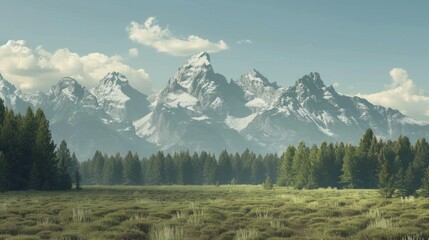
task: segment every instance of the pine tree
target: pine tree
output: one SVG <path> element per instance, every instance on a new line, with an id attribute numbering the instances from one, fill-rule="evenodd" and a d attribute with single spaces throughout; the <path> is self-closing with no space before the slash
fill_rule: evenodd
<path id="1" fill-rule="evenodd" d="M 266 179 L 263 184 L 263 188 L 266 190 L 271 190 L 273 189 L 273 185 L 269 176 L 267 176 Z"/>
<path id="2" fill-rule="evenodd" d="M 8 182 L 6 178 L 6 160 L 4 155 L 3 152 L 0 152 L 0 192 L 4 192 L 8 190 Z"/>
<path id="3" fill-rule="evenodd" d="M 148 180 L 150 185 L 159 185 L 163 184 L 165 179 L 164 165 L 164 159 L 165 159 L 163 151 L 159 151 L 156 155 L 152 155 L 149 159 L 149 165 Z"/>
<path id="4" fill-rule="evenodd" d="M 39 164 L 38 165 L 37 161 L 33 161 L 31 171 L 30 170 L 29 183 L 28 188 L 34 190 L 41 190 L 42 188 L 42 184 L 41 180 Z"/>
<path id="5" fill-rule="evenodd" d="M 251 165 L 251 174 L 250 183 L 255 184 L 259 184 L 264 181 L 265 177 L 266 177 L 264 173 L 265 171 L 263 163 L 263 159 L 261 155 L 257 155 L 259 156 L 256 158 L 252 158 Z"/>
<path id="6" fill-rule="evenodd" d="M 93 173 L 92 168 L 92 163 L 88 158 L 88 160 L 81 163 L 80 166 L 79 171 L 81 175 L 81 183 L 84 184 L 94 184 L 96 183 L 94 177 L 95 174 Z"/>
<path id="7" fill-rule="evenodd" d="M 35 156 L 38 158 L 37 161 L 39 165 L 42 188 L 44 190 L 52 190 L 56 188 L 58 180 L 57 163 L 55 155 L 55 145 L 52 139 L 50 130 L 49 129 L 49 123 L 46 119 L 44 114 L 42 110 L 38 109 L 36 112 L 36 120 L 38 124 L 36 132 L 35 141 Z"/>
<path id="8" fill-rule="evenodd" d="M 363 188 L 376 187 L 376 164 L 375 153 L 377 145 L 377 140 L 372 130 L 371 129 L 367 129 L 360 141 L 355 153 L 355 159 L 356 163 L 355 166 L 356 170 L 354 174 L 354 188 Z"/>
<path id="9" fill-rule="evenodd" d="M 396 142 L 394 146 L 395 154 L 397 157 L 395 160 L 396 173 L 395 180 L 395 184 L 398 190 L 398 195 L 408 195 L 408 189 L 412 187 L 408 185 L 413 183 L 406 179 L 406 175 L 407 171 L 412 171 L 412 169 L 408 170 L 411 165 L 412 167 L 412 162 L 414 158 L 411 144 L 408 137 L 404 136 L 400 136 Z M 412 176 L 408 176 L 409 179 Z"/>
<path id="10" fill-rule="evenodd" d="M 192 162 L 193 175 L 193 179 L 192 184 L 198 185 L 202 184 L 202 176 L 204 164 L 203 159 L 200 158 L 198 154 L 198 153 L 195 152 L 192 157 L 191 163 Z"/>
<path id="11" fill-rule="evenodd" d="M 29 107 L 24 117 L 19 122 L 19 132 L 18 136 L 19 140 L 18 141 L 20 145 L 21 157 L 22 157 L 19 161 L 19 171 L 20 176 L 15 176 L 23 180 L 20 189 L 25 189 L 28 187 L 28 183 L 31 170 L 35 155 L 33 151 L 33 147 L 35 144 L 35 135 L 37 129 L 37 125 L 35 117 L 33 112 L 31 108 Z"/>
<path id="12" fill-rule="evenodd" d="M 382 146 L 378 141 L 376 136 L 374 135 L 371 143 L 369 151 L 367 157 L 366 167 L 366 171 L 365 171 L 368 175 L 365 182 L 366 182 L 365 187 L 370 188 L 377 188 L 378 184 L 378 175 L 380 158 L 379 154 L 381 150 L 381 146 Z"/>
<path id="13" fill-rule="evenodd" d="M 236 183 L 240 183 L 242 182 L 243 166 L 243 162 L 238 152 L 236 152 L 236 154 L 232 157 L 231 161 L 232 167 L 232 173 Z"/>
<path id="14" fill-rule="evenodd" d="M 72 159 L 70 155 L 70 151 L 67 146 L 66 141 L 62 140 L 57 151 L 56 152 L 58 171 L 58 181 L 57 185 L 58 189 L 71 189 L 72 185 L 72 176 L 70 173 L 70 169 L 72 169 Z"/>
<path id="15" fill-rule="evenodd" d="M 309 157 L 310 151 L 303 141 L 301 141 L 295 153 L 293 160 L 293 171 L 295 175 L 294 182 L 294 186 L 299 189 L 309 187 L 308 176 L 309 178 L 308 174 L 312 174 L 308 171 L 311 171 L 311 165 Z"/>
<path id="16" fill-rule="evenodd" d="M 73 151 L 71 158 L 71 165 L 69 169 L 69 175 L 72 176 L 72 181 L 73 183 L 77 183 L 76 175 L 76 171 L 79 172 L 79 175 L 80 176 L 80 171 L 79 171 L 80 167 L 80 164 L 74 152 Z"/>
<path id="17" fill-rule="evenodd" d="M 211 155 L 209 155 L 206 160 L 204 165 L 203 174 L 203 184 L 209 185 L 213 185 L 214 184 L 218 181 L 216 176 L 217 176 L 218 167 L 217 164 L 215 157 Z"/>
<path id="18" fill-rule="evenodd" d="M 5 117 L 6 110 L 3 99 L 0 98 L 0 125 L 3 125 L 3 121 Z"/>
<path id="19" fill-rule="evenodd" d="M 35 115 L 29 107 L 24 117 L 4 107 L 2 99 L 0 101 L 0 179 L 0 190 L 24 190 L 28 189 L 41 190 L 64 190 L 69 189 L 63 178 L 65 166 L 64 161 L 60 166 L 55 153 L 55 145 L 52 138 L 48 122 L 42 110 L 38 109 Z"/>
<path id="20" fill-rule="evenodd" d="M 345 146 L 343 142 L 342 142 L 335 144 L 335 154 L 334 152 L 335 158 L 335 163 L 332 169 L 333 174 L 332 175 L 332 181 L 336 183 L 337 184 L 333 184 L 337 187 L 342 187 L 341 174 L 342 176 L 342 170 L 344 163 L 345 152 L 346 150 Z"/>
<path id="21" fill-rule="evenodd" d="M 178 173 L 177 175 L 178 177 L 177 182 L 178 184 L 187 185 L 192 184 L 193 178 L 193 171 L 191 158 L 189 154 L 189 151 L 181 152 L 177 155 L 175 155 L 175 159 L 179 160 L 176 160 Z"/>
<path id="22" fill-rule="evenodd" d="M 230 157 L 226 150 L 224 150 L 219 156 L 218 164 L 219 170 L 219 179 L 218 179 L 220 184 L 228 184 L 231 180 L 233 176 L 232 175 L 232 166 Z"/>
<path id="23" fill-rule="evenodd" d="M 356 178 L 358 171 L 358 163 L 356 154 L 355 147 L 354 147 L 350 145 L 346 147 L 343 166 L 342 170 L 343 174 L 341 176 L 341 180 L 346 186 L 350 188 L 354 188 L 357 186 L 356 182 Z"/>
<path id="24" fill-rule="evenodd" d="M 249 184 L 254 183 L 252 184 L 257 184 L 257 182 L 255 183 L 254 177 L 253 175 L 256 158 L 255 154 L 248 149 L 246 149 L 241 155 L 240 159 L 241 159 L 243 165 L 239 183 L 245 183 Z"/>
<path id="25" fill-rule="evenodd" d="M 422 192 L 424 196 L 429 197 L 429 166 L 425 171 L 425 173 L 421 181 L 422 181 Z"/>
<path id="26" fill-rule="evenodd" d="M 417 140 L 414 149 L 414 156 L 413 165 L 412 163 L 414 177 L 412 185 L 412 189 L 416 189 L 420 188 L 421 184 L 421 180 L 425 174 L 425 170 L 429 167 L 429 145 L 425 138 Z"/>
<path id="27" fill-rule="evenodd" d="M 296 148 L 292 145 L 290 145 L 282 156 L 280 160 L 280 164 L 278 172 L 277 183 L 280 186 L 293 186 L 294 182 L 293 182 L 295 175 L 292 168 L 293 160 L 293 159 L 295 155 Z"/>
<path id="28" fill-rule="evenodd" d="M 25 182 L 25 178 L 21 172 L 22 151 L 17 133 L 19 132 L 18 127 L 18 122 L 15 116 L 13 111 L 6 109 L 4 115 L 3 124 L 0 130 L 0 137 L 1 149 L 4 155 L 5 159 L 5 177 L 8 183 L 8 190 L 21 190 Z"/>
<path id="29" fill-rule="evenodd" d="M 93 181 L 97 184 L 103 184 L 104 180 L 103 173 L 104 175 L 104 167 L 106 160 L 100 151 L 96 151 L 93 158 L 92 159 L 92 171 L 91 171 L 94 177 Z"/>
<path id="30" fill-rule="evenodd" d="M 303 170 L 303 176 L 305 176 L 304 181 L 304 188 L 309 189 L 313 189 L 318 187 L 316 172 L 320 168 L 319 159 L 319 150 L 317 146 L 315 145 L 314 144 L 310 150 L 308 160 L 305 161 L 303 165 L 302 172 Z"/>
<path id="31" fill-rule="evenodd" d="M 408 167 L 406 171 L 405 170 L 404 183 L 404 188 L 407 195 L 413 195 L 417 189 L 418 188 L 414 188 L 413 184 L 415 176 L 414 168 L 412 162 Z"/>
<path id="32" fill-rule="evenodd" d="M 380 194 L 384 197 L 390 198 L 393 194 L 395 189 L 394 186 L 393 159 L 394 153 L 390 150 L 389 150 L 388 146 L 384 146 L 382 150 L 381 151 L 381 168 L 379 174 L 379 182 Z"/>
<path id="33" fill-rule="evenodd" d="M 123 163 L 123 174 L 124 184 L 127 185 L 134 185 L 131 179 L 131 173 L 132 169 L 131 168 L 131 163 L 133 160 L 133 156 L 131 152 L 132 151 L 128 151 L 128 152 L 124 158 Z"/>
<path id="34" fill-rule="evenodd" d="M 75 171 L 75 185 L 76 183 L 75 188 L 77 190 L 81 190 L 80 184 L 81 178 L 80 171 L 79 173 L 79 168 L 76 168 Z"/>
<path id="35" fill-rule="evenodd" d="M 113 184 L 115 185 L 119 185 L 123 184 L 123 179 L 122 175 L 123 171 L 123 160 L 119 152 L 114 157 L 113 177 Z"/>
<path id="36" fill-rule="evenodd" d="M 142 179 L 141 172 L 141 167 L 140 162 L 137 155 L 132 155 L 131 151 L 129 151 L 125 157 L 123 163 L 123 172 L 124 184 L 127 185 L 136 185 L 141 184 L 141 177 Z"/>
<path id="37" fill-rule="evenodd" d="M 114 169 L 115 165 L 114 160 L 115 162 L 114 157 L 111 156 L 110 158 L 109 156 L 105 162 L 103 170 L 103 184 L 106 185 L 113 185 L 114 183 Z"/>
<path id="38" fill-rule="evenodd" d="M 263 157 L 263 162 L 264 168 L 266 172 L 265 173 L 266 176 L 270 176 L 270 179 L 274 182 L 278 181 L 277 180 L 277 168 L 279 160 L 277 154 L 266 154 L 264 158 Z"/>
<path id="39" fill-rule="evenodd" d="M 172 157 L 170 154 L 166 154 L 168 155 L 165 157 L 164 165 L 165 171 L 165 182 L 163 183 L 168 184 L 176 184 L 177 182 L 177 170 Z"/>

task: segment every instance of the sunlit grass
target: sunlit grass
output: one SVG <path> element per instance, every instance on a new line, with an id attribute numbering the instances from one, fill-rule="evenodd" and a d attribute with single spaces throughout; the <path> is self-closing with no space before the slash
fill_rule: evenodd
<path id="1" fill-rule="evenodd" d="M 85 186 L 81 192 L 11 192 L 0 194 L 0 239 L 171 239 L 208 240 L 231 239 L 268 239 L 272 240 L 287 239 L 378 239 L 419 240 L 429 238 L 429 204 L 426 198 L 380 198 L 378 190 L 351 190 L 331 189 L 299 190 L 277 187 L 270 191 L 265 191 L 259 186 L 240 185 L 232 186 L 222 185 L 218 187 L 212 186 L 129 186 L 99 187 Z"/>

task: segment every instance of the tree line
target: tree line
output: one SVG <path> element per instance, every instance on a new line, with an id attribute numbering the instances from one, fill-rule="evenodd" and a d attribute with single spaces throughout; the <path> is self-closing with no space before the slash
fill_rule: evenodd
<path id="1" fill-rule="evenodd" d="M 268 178 L 280 186 L 286 186 L 301 189 L 328 188 L 354 188 L 375 189 L 379 188 L 382 195 L 388 197 L 395 195 L 414 195 L 417 190 L 421 189 L 422 194 L 429 194 L 429 144 L 424 138 L 417 140 L 413 146 L 407 136 L 401 136 L 395 141 L 378 139 L 370 128 L 364 134 L 357 145 L 347 144 L 341 142 L 336 144 L 323 142 L 319 146 L 315 145 L 308 147 L 303 141 L 296 147 L 292 145 L 280 156 L 273 154 L 260 155 L 247 150 L 242 153 L 229 153 L 225 150 L 217 157 L 213 154 L 204 151 L 192 154 L 188 151 L 182 151 L 171 154 L 160 151 L 148 157 L 140 159 L 138 155 L 128 152 L 124 158 L 119 154 L 108 156 L 97 151 L 93 158 L 81 163 L 82 182 L 88 184 L 162 185 L 177 184 L 183 185 L 218 184 L 260 184 Z"/>
<path id="2" fill-rule="evenodd" d="M 107 185 L 114 184 L 137 185 L 168 185 L 172 184 L 189 185 L 197 185 L 230 184 L 231 182 L 237 184 L 260 184 L 268 176 L 275 180 L 277 176 L 276 170 L 279 158 L 276 154 L 258 155 L 248 150 L 240 154 L 230 154 L 224 150 L 217 159 L 214 154 L 211 154 L 204 151 L 190 155 L 189 151 L 183 151 L 172 154 L 165 154 L 161 151 L 151 155 L 150 157 L 140 159 L 137 154 L 133 154 L 129 151 L 124 158 L 119 154 L 112 156 L 103 155 L 101 152 L 97 151 L 92 159 L 85 161 L 81 163 L 82 182 L 85 184 L 102 184 Z"/>
<path id="3" fill-rule="evenodd" d="M 409 138 L 405 136 L 401 136 L 395 141 L 388 140 L 384 141 L 376 137 L 370 128 L 364 134 L 357 146 L 342 143 L 332 144 L 322 143 L 318 148 L 315 144 L 310 148 L 306 146 L 304 142 L 300 143 L 297 148 L 290 146 L 280 159 L 277 184 L 299 188 L 310 188 L 329 187 L 374 189 L 379 188 L 381 194 L 385 197 L 413 195 L 420 189 L 422 195 L 429 195 L 429 143 L 424 139 L 418 139 L 414 145 L 411 144 Z"/>
<path id="4" fill-rule="evenodd" d="M 71 189 L 74 182 L 79 190 L 81 181 L 85 184 L 122 185 L 160 185 L 179 184 L 183 185 L 242 184 L 260 184 L 265 181 L 269 187 L 271 181 L 278 185 L 304 189 L 335 187 L 340 188 L 351 188 L 380 189 L 380 193 L 386 197 L 420 194 L 429 196 L 429 143 L 424 139 L 418 139 L 413 145 L 407 136 L 400 136 L 396 141 L 378 139 L 370 128 L 366 131 L 357 145 L 325 142 L 309 147 L 302 141 L 298 146 L 291 145 L 280 157 L 276 154 L 257 154 L 247 149 L 242 153 L 229 153 L 225 150 L 217 157 L 213 154 L 204 151 L 192 154 L 188 151 L 182 151 L 171 154 L 160 151 L 148 157 L 141 158 L 136 154 L 129 152 L 124 156 L 118 154 L 109 156 L 97 151 L 92 158 L 80 163 L 68 148 L 64 140 L 57 148 L 52 139 L 49 124 L 42 110 L 38 109 L 35 113 L 29 107 L 25 115 L 17 114 L 5 107 L 0 98 L 0 191 L 17 190 L 64 190 Z"/>
<path id="5" fill-rule="evenodd" d="M 5 107 L 3 100 L 0 99 L 0 192 L 12 190 L 66 190 L 72 188 L 72 183 L 76 182 L 78 189 L 80 177 L 78 162 L 74 154 L 71 155 L 64 140 L 60 145 L 58 149 L 52 139 L 49 124 L 42 110 L 38 109 L 35 113 L 29 107 L 25 115 L 15 114 L 12 110 Z"/>

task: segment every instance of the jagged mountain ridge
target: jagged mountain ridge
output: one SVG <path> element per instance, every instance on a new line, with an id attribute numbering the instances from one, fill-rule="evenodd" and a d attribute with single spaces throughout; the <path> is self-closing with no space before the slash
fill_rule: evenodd
<path id="1" fill-rule="evenodd" d="M 62 139 L 66 140 L 71 150 L 75 152 L 79 159 L 84 160 L 92 156 L 97 149 L 109 154 L 119 152 L 124 153 L 129 150 L 136 152 L 155 152 L 154 146 L 136 135 L 131 120 L 147 114 L 149 108 L 146 96 L 131 87 L 125 77 L 119 73 L 113 72 L 106 75 L 94 89 L 88 90 L 73 78 L 65 77 L 47 91 L 31 93 L 20 91 L 4 79 L 0 79 L 0 86 L 6 86 L 0 92 L 5 100 L 5 105 L 18 112 L 24 113 L 28 107 L 43 109 L 49 121 L 54 141 L 58 144 Z M 116 111 L 108 111 L 117 103 Z M 100 96 L 108 96 L 103 98 L 100 105 Z M 104 89 L 107 93 L 103 94 L 100 89 Z M 130 113 L 125 117 L 119 114 Z M 123 81 L 120 82 L 116 79 L 121 77 Z M 20 105 L 13 104 L 19 100 Z M 123 99 L 117 98 L 119 94 Z M 96 92 L 99 97 L 91 92 Z M 123 90 L 123 93 L 118 92 Z"/>
<path id="2" fill-rule="evenodd" d="M 134 151 L 144 156 L 158 150 L 171 151 L 183 150 L 198 151 L 204 150 L 218 153 L 224 149 L 231 151 L 242 151 L 247 148 L 257 152 L 282 152 L 289 144 L 296 144 L 303 139 L 307 144 L 319 143 L 323 141 L 342 141 L 355 143 L 367 128 L 372 128 L 379 137 L 386 139 L 396 138 L 400 135 L 406 135 L 413 139 L 429 136 L 429 125 L 412 119 L 395 110 L 374 105 L 361 98 L 338 94 L 332 86 L 326 86 L 318 73 L 311 73 L 297 80 L 293 86 L 286 88 L 271 82 L 259 72 L 253 69 L 236 80 L 229 81 L 222 75 L 214 71 L 209 54 L 202 52 L 193 56 L 180 67 L 164 88 L 149 98 L 132 87 L 124 75 L 116 72 L 109 73 L 93 88 L 88 90 L 72 78 L 64 78 L 47 92 L 28 93 L 20 91 L 0 76 L 0 97 L 4 98 L 6 106 L 22 113 L 27 106 L 43 108 L 50 122 L 55 142 L 65 139 L 82 160 L 90 157 L 97 149 L 107 153 Z"/>

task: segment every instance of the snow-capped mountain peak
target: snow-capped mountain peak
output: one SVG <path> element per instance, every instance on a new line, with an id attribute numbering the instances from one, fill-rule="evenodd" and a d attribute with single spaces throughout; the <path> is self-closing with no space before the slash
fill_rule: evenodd
<path id="1" fill-rule="evenodd" d="M 0 73 L 0 98 L 3 99 L 4 103 L 8 106 L 13 106 L 14 109 L 17 109 L 16 106 L 18 102 L 20 102 L 19 96 L 16 95 L 17 90 L 15 86 L 2 77 Z"/>
<path id="2" fill-rule="evenodd" d="M 206 79 L 208 74 L 209 75 L 215 74 L 210 62 L 210 57 L 207 52 L 201 52 L 194 55 L 186 61 L 184 65 L 180 67 L 173 77 L 169 81 L 169 89 L 173 90 L 173 91 L 179 88 L 189 93 L 193 91 L 197 85 L 197 81 L 200 81 Z"/>
<path id="3" fill-rule="evenodd" d="M 48 91 L 47 95 L 51 98 L 65 98 L 73 102 L 82 99 L 83 96 L 85 91 L 83 86 L 79 84 L 76 80 L 70 77 L 66 77 L 64 78 L 63 78 L 55 85 Z"/>
<path id="4" fill-rule="evenodd" d="M 255 112 L 259 111 L 268 107 L 271 103 L 277 94 L 279 88 L 276 82 L 271 83 L 268 79 L 255 69 L 253 69 L 240 77 L 240 79 L 234 81 L 235 84 L 241 88 L 244 93 L 244 96 L 247 102 L 246 102 L 245 106 Z"/>
<path id="5" fill-rule="evenodd" d="M 266 87 L 271 87 L 277 89 L 278 87 L 277 83 L 275 82 L 271 83 L 268 79 L 255 69 L 254 68 L 244 75 L 242 75 L 240 79 L 236 82 L 239 86 L 243 86 Z"/>
<path id="6" fill-rule="evenodd" d="M 0 75 L 0 87 L 2 92 L 6 90 L 10 93 L 14 93 L 16 91 L 16 87 L 1 76 L 1 73 Z"/>
<path id="7" fill-rule="evenodd" d="M 96 97 L 99 103 L 107 114 L 115 120 L 120 121 L 125 121 L 134 120 L 143 116 L 147 112 L 148 108 L 147 96 L 138 91 L 130 86 L 126 76 L 118 72 L 109 73 L 99 82 L 95 88 L 91 89 L 91 93 Z"/>
<path id="8" fill-rule="evenodd" d="M 209 54 L 206 52 L 200 52 L 194 55 L 190 58 L 187 61 L 184 65 L 184 67 L 211 67 L 210 58 Z"/>
<path id="9" fill-rule="evenodd" d="M 148 154 L 156 150 L 174 151 L 186 149 L 193 151 L 205 150 L 217 153 L 225 149 L 229 151 L 243 151 L 248 148 L 256 152 L 281 152 L 291 144 L 296 144 L 302 140 L 311 144 L 323 141 L 343 141 L 348 143 L 357 141 L 367 128 L 372 128 L 379 137 L 386 139 L 396 138 L 400 135 L 407 135 L 412 139 L 429 136 L 429 125 L 406 117 L 398 111 L 374 105 L 364 99 L 338 94 L 332 86 L 326 86 L 318 73 L 310 73 L 297 80 L 295 85 L 287 88 L 279 87 L 275 82 L 271 82 L 258 71 L 253 69 L 236 80 L 228 82 L 224 76 L 213 71 L 209 56 L 205 51 L 190 57 L 169 81 L 167 86 L 151 97 L 153 101 L 150 107 L 146 96 L 133 88 L 123 74 L 116 72 L 109 73 L 90 91 L 71 78 L 63 78 L 46 93 L 27 93 L 19 91 L 0 75 L 0 97 L 4 99 L 5 105 L 23 114 L 28 106 L 43 108 L 50 122 L 55 141 L 65 139 L 73 150 L 86 159 L 97 149 L 107 153 L 130 150 L 137 151 L 142 154 Z"/>
<path id="10" fill-rule="evenodd" d="M 117 72 L 114 71 L 107 74 L 98 84 L 99 85 L 113 86 L 116 85 L 124 86 L 129 84 L 127 77 L 121 73 Z"/>
<path id="11" fill-rule="evenodd" d="M 296 82 L 295 86 L 299 86 L 300 85 L 307 88 L 316 88 L 321 89 L 324 87 L 326 87 L 320 76 L 320 74 L 316 72 L 311 72 L 310 74 L 306 75 L 301 78 Z"/>

